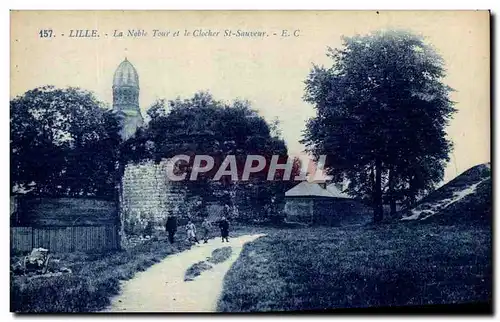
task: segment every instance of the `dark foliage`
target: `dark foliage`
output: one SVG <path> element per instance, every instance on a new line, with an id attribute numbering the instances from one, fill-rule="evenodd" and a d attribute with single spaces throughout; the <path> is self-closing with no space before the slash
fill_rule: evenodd
<path id="1" fill-rule="evenodd" d="M 112 111 L 106 108 L 90 92 L 76 88 L 60 89 L 49 86 L 32 89 L 10 101 L 11 191 L 18 189 L 30 190 L 32 194 L 46 196 L 94 196 L 112 198 L 118 174 L 115 170 L 118 157 L 118 147 L 120 140 L 118 133 L 118 123 Z"/>
<path id="2" fill-rule="evenodd" d="M 136 137 L 125 143 L 123 155 L 131 161 L 153 160 L 157 162 L 178 155 L 186 155 L 190 157 L 189 163 L 181 161 L 176 164 L 176 174 L 187 173 L 182 183 L 192 196 L 201 196 L 202 209 L 207 202 L 218 200 L 233 207 L 239 198 L 241 209 L 247 205 L 254 208 L 252 213 L 271 213 L 264 209 L 273 208 L 282 202 L 285 190 L 290 187 L 290 183 L 280 180 L 284 171 L 277 171 L 276 181 L 266 181 L 268 166 L 260 172 L 252 174 L 247 182 L 241 180 L 244 166 L 248 155 L 260 155 L 265 157 L 267 166 L 273 155 L 278 155 L 281 164 L 288 160 L 287 150 L 284 140 L 274 132 L 276 124 L 269 125 L 246 101 L 235 101 L 230 104 L 215 100 L 209 93 L 196 93 L 192 98 L 183 100 L 179 99 L 171 101 L 159 100 L 148 109 L 149 122 L 146 128 L 139 131 Z M 211 171 L 199 173 L 195 181 L 190 180 L 192 169 L 196 166 L 194 162 L 197 155 L 208 155 L 214 159 L 214 165 Z M 227 175 L 222 176 L 219 180 L 214 180 L 215 175 L 228 155 L 234 155 L 238 176 L 236 180 Z M 295 160 L 292 176 L 298 175 L 300 168 L 299 160 Z M 206 166 L 208 161 L 202 160 L 198 166 Z"/>

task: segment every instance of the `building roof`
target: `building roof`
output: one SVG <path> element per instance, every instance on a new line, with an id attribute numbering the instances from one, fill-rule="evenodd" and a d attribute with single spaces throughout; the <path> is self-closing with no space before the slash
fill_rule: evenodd
<path id="1" fill-rule="evenodd" d="M 352 199 L 352 197 L 342 192 L 333 184 L 329 185 L 326 189 L 322 188 L 317 182 L 313 182 L 303 181 L 292 188 L 285 192 L 285 197 L 315 197 L 338 198 L 343 198 Z"/>
<path id="2" fill-rule="evenodd" d="M 285 192 L 285 197 L 319 197 L 334 198 L 334 196 L 328 191 L 320 186 L 318 183 L 314 182 L 303 181 L 292 188 Z"/>
<path id="3" fill-rule="evenodd" d="M 339 198 L 347 198 L 351 199 L 354 198 L 346 193 L 342 192 L 342 190 L 337 187 L 335 183 L 333 183 L 328 185 L 327 184 L 326 190 L 330 192 L 334 197 Z"/>
<path id="4" fill-rule="evenodd" d="M 113 86 L 126 86 L 139 87 L 139 79 L 138 74 L 134 66 L 126 59 L 120 64 L 115 72 L 113 80 Z"/>

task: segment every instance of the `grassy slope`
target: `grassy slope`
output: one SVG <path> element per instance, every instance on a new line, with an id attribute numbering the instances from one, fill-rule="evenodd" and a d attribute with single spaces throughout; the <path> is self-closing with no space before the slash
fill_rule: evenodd
<path id="1" fill-rule="evenodd" d="M 267 236 L 245 246 L 241 256 L 226 276 L 223 293 L 218 304 L 218 310 L 226 312 L 255 311 L 310 310 L 338 308 L 380 306 L 392 306 L 489 301 L 491 297 L 491 237 L 489 229 L 422 225 L 412 225 L 397 224 L 370 228 L 364 227 L 269 230 Z"/>
<path id="2" fill-rule="evenodd" d="M 475 166 L 467 170 L 449 182 L 427 196 L 420 201 L 413 209 L 417 210 L 423 210 L 430 209 L 435 205 L 444 200 L 453 199 L 454 194 L 475 184 L 481 182 L 476 188 L 474 193 L 468 195 L 424 220 L 428 222 L 446 224 L 468 224 L 472 223 L 481 224 L 491 224 L 491 215 L 492 211 L 491 204 L 491 174 L 490 163 Z M 405 216 L 412 215 L 408 211 Z"/>
<path id="3" fill-rule="evenodd" d="M 468 195 L 461 200 L 447 207 L 439 213 L 428 218 L 426 221 L 435 223 L 448 224 L 482 224 L 491 226 L 492 222 L 492 183 L 491 178 L 489 178 L 479 184 L 476 188 L 475 193 Z"/>
<path id="4" fill-rule="evenodd" d="M 446 184 L 441 187 L 432 193 L 428 196 L 422 199 L 419 203 L 432 202 L 438 200 L 444 199 L 452 196 L 454 191 L 459 190 L 478 182 L 491 176 L 491 171 L 488 164 L 480 164 L 469 169 L 465 171 Z"/>

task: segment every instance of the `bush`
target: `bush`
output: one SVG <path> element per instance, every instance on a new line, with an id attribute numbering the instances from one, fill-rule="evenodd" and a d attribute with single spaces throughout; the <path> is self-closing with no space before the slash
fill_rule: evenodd
<path id="1" fill-rule="evenodd" d="M 142 234 L 146 236 L 152 236 L 155 229 L 156 224 L 155 221 L 150 219 L 149 221 L 148 219 L 146 226 L 143 231 Z"/>
<path id="2" fill-rule="evenodd" d="M 126 234 L 129 235 L 140 235 L 142 231 L 141 223 L 138 217 L 133 216 L 131 217 L 126 219 L 124 223 L 124 229 Z"/>
<path id="3" fill-rule="evenodd" d="M 152 236 L 157 227 L 164 227 L 164 219 L 159 220 L 152 216 L 151 214 L 145 213 L 138 214 L 134 213 L 126 214 L 126 218 L 124 224 L 124 228 L 126 235 L 133 236 Z"/>

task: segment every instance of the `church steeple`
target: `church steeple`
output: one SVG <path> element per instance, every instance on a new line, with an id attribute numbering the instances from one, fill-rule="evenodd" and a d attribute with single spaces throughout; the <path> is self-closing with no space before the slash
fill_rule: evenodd
<path id="1" fill-rule="evenodd" d="M 113 108 L 121 117 L 121 134 L 124 141 L 134 135 L 138 127 L 142 126 L 143 120 L 139 106 L 139 79 L 138 74 L 134 66 L 126 58 L 118 67 L 114 74 L 113 83 Z"/>

